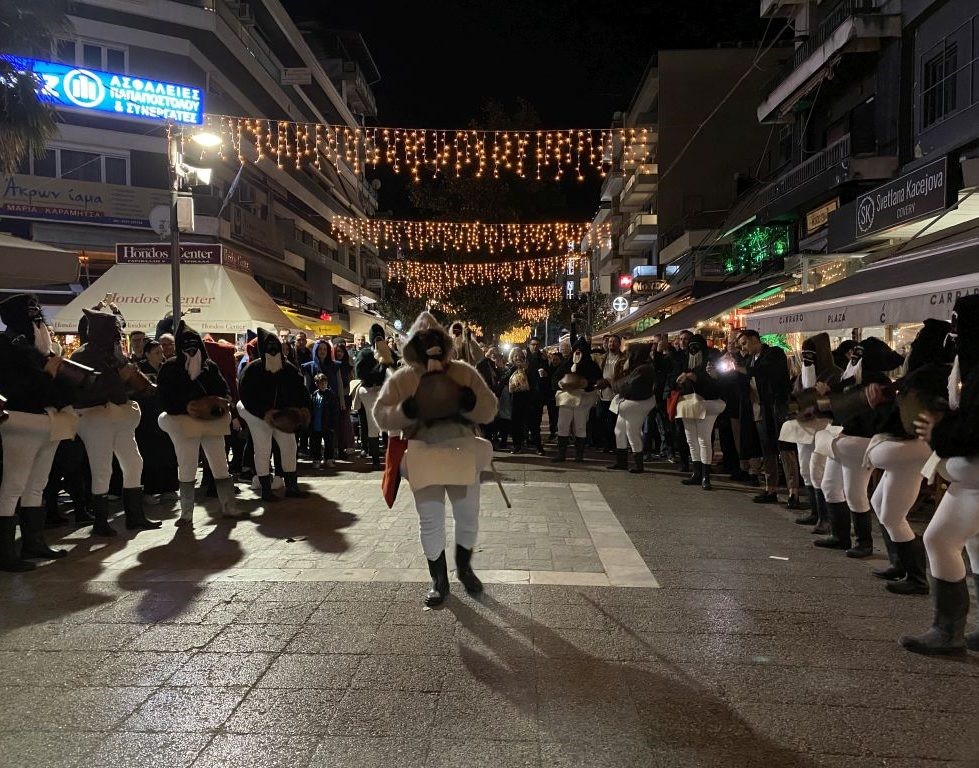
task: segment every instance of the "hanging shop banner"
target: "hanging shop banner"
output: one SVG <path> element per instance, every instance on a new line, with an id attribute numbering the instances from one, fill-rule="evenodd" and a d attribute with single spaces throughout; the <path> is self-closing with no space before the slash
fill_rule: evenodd
<path id="1" fill-rule="evenodd" d="M 170 252 L 170 245 L 166 243 L 137 243 L 116 244 L 116 264 L 169 264 L 171 259 Z M 180 256 L 181 264 L 187 265 L 194 264 L 207 264 L 214 265 L 222 263 L 222 246 L 218 244 L 206 244 L 180 243 Z"/>
<path id="2" fill-rule="evenodd" d="M 110 113 L 120 116 L 195 125 L 202 124 L 204 106 L 202 90 L 190 85 L 169 83 L 148 78 L 88 69 L 43 60 L 11 56 L 2 56 L 21 72 L 33 72 L 41 80 L 42 98 L 60 107 L 89 111 Z"/>
<path id="3" fill-rule="evenodd" d="M 156 206 L 170 204 L 170 194 L 164 190 L 12 174 L 4 176 L 0 193 L 0 216 L 93 224 L 150 229 L 149 212 Z"/>
<path id="4" fill-rule="evenodd" d="M 859 239 L 907 222 L 944 210 L 949 203 L 949 182 L 946 156 L 882 185 L 868 193 L 857 198 L 855 208 L 855 236 Z"/>
<path id="5" fill-rule="evenodd" d="M 839 207 L 839 198 L 834 198 L 828 202 L 806 213 L 805 220 L 805 233 L 807 237 L 822 229 L 827 225 L 830 213 L 836 211 Z"/>
<path id="6" fill-rule="evenodd" d="M 921 322 L 925 317 L 949 321 L 956 300 L 960 297 L 979 293 L 979 272 L 948 279 L 865 294 L 779 310 L 765 311 L 746 317 L 746 325 L 762 334 L 773 333 L 807 332 L 872 327 L 893 324 Z"/>

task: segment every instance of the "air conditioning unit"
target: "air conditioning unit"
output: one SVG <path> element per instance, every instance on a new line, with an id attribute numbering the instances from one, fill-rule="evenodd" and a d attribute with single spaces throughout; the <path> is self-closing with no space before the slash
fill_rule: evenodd
<path id="1" fill-rule="evenodd" d="M 255 19 L 253 11 L 251 7 L 248 3 L 242 2 L 237 5 L 237 17 L 240 22 L 245 25 L 255 25 Z"/>

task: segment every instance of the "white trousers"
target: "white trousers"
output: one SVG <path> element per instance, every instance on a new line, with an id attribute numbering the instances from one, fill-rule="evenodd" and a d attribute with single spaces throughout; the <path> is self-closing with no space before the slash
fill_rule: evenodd
<path id="1" fill-rule="evenodd" d="M 618 415 L 615 425 L 614 432 L 617 449 L 625 449 L 631 447 L 634 453 L 639 454 L 643 453 L 643 443 L 642 430 L 647 416 L 655 406 L 656 402 L 655 397 L 640 401 L 630 400 L 621 400 L 618 406 Z"/>
<path id="2" fill-rule="evenodd" d="M 237 411 L 244 417 L 250 433 L 254 452 L 255 468 L 256 475 L 263 476 L 270 474 L 270 466 L 272 454 L 272 444 L 273 438 L 279 447 L 282 464 L 281 471 L 290 473 L 296 471 L 297 465 L 297 451 L 298 447 L 295 435 L 274 428 L 265 420 L 249 413 L 240 402 Z M 224 448 L 222 439 L 222 453 Z"/>
<path id="3" fill-rule="evenodd" d="M 478 531 L 478 518 L 480 506 L 480 483 L 467 486 L 429 486 L 413 492 L 420 523 L 420 537 L 424 553 L 427 559 L 435 561 L 444 550 L 446 545 L 445 502 L 447 494 L 451 503 L 455 526 L 455 543 L 467 549 L 473 549 L 476 542 Z"/>
<path id="4" fill-rule="evenodd" d="M 698 461 L 709 467 L 713 460 L 713 430 L 717 418 L 724 410 L 727 404 L 722 400 L 707 400 L 704 404 L 706 408 L 706 415 L 702 420 L 688 417 L 681 419 L 690 451 L 692 461 Z"/>
<path id="5" fill-rule="evenodd" d="M 921 470 L 931 454 L 931 447 L 922 440 L 913 439 L 898 441 L 888 441 L 877 444 L 868 451 L 868 460 L 884 473 L 870 500 L 880 522 L 894 542 L 899 543 L 910 541 L 916 537 L 906 518 L 919 495 L 922 479 Z"/>
<path id="6" fill-rule="evenodd" d="M 832 458 L 826 457 L 825 461 L 823 474 L 820 486 L 827 503 L 843 503 L 847 500 L 844 489 L 843 468 L 839 461 Z"/>
<path id="7" fill-rule="evenodd" d="M 581 405 L 576 407 L 570 406 L 560 406 L 558 418 L 558 435 L 561 437 L 570 437 L 573 422 L 574 436 L 580 438 L 585 438 L 587 435 L 587 425 L 591 406 Z"/>
<path id="8" fill-rule="evenodd" d="M 868 488 L 873 469 L 864 466 L 864 459 L 870 442 L 869 438 L 848 436 L 841 434 L 834 443 L 834 451 L 839 462 L 842 466 L 843 486 L 846 501 L 851 511 L 857 513 L 864 513 L 870 511 L 871 506 L 868 494 Z"/>
<path id="9" fill-rule="evenodd" d="M 13 517 L 19 500 L 24 507 L 42 507 L 42 496 L 59 442 L 51 440 L 51 423 L 47 414 L 30 414 L 17 412 L 6 422 L 0 425 L 0 439 L 3 449 L 3 476 L 0 485 L 0 517 Z"/>
<path id="10" fill-rule="evenodd" d="M 947 460 L 944 474 L 952 481 L 925 532 L 924 539 L 932 575 L 945 581 L 961 581 L 967 576 L 962 554 L 963 545 L 967 550 L 974 573 L 979 573 L 979 455 L 969 458 L 955 457 Z"/>
<path id="11" fill-rule="evenodd" d="M 796 443 L 799 462 L 800 473 L 804 485 L 808 487 L 812 487 L 811 461 L 814 450 L 814 443 Z"/>
<path id="12" fill-rule="evenodd" d="M 823 455 L 814 451 L 814 444 L 808 446 L 810 454 L 810 456 L 806 464 L 808 468 L 809 484 L 812 488 L 817 488 L 822 489 L 822 484 L 825 471 L 827 458 Z"/>
<path id="13" fill-rule="evenodd" d="M 379 437 L 381 433 L 380 427 L 373 414 L 373 407 L 379 397 L 381 391 L 381 387 L 360 387 L 359 394 L 360 401 L 363 405 L 366 412 L 368 437 L 373 438 Z"/>
<path id="14" fill-rule="evenodd" d="M 112 460 L 114 455 L 122 471 L 124 488 L 135 488 L 141 485 L 143 461 L 135 439 L 135 431 L 140 419 L 139 405 L 131 401 L 125 406 L 100 406 L 77 410 L 80 417 L 77 432 L 85 446 L 91 471 L 91 493 L 96 496 L 108 494 L 112 473 Z"/>

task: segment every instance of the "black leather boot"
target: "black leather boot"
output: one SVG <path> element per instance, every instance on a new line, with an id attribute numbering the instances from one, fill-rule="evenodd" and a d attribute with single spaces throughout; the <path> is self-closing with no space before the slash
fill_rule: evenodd
<path id="1" fill-rule="evenodd" d="M 702 484 L 703 478 L 703 464 L 699 461 L 693 462 L 691 467 L 692 471 L 690 476 L 682 480 L 681 484 L 690 486 Z"/>
<path id="2" fill-rule="evenodd" d="M 826 535 L 831 533 L 830 520 L 825 497 L 821 489 L 816 488 L 815 491 L 817 510 L 817 520 L 815 526 L 810 532 L 815 535 Z"/>
<path id="3" fill-rule="evenodd" d="M 272 477 L 270 474 L 258 477 L 261 488 L 261 497 L 262 501 L 272 503 L 278 502 L 279 498 L 272 492 Z"/>
<path id="4" fill-rule="evenodd" d="M 559 437 L 557 439 L 557 454 L 550 460 L 554 463 L 560 463 L 566 461 L 570 438 L 566 437 Z"/>
<path id="5" fill-rule="evenodd" d="M 917 653 L 931 655 L 966 655 L 967 649 L 964 632 L 969 608 L 969 594 L 966 580 L 951 582 L 933 578 L 933 589 L 934 615 L 932 627 L 923 634 L 915 636 L 906 635 L 900 638 L 900 644 L 908 650 Z"/>
<path id="6" fill-rule="evenodd" d="M 856 544 L 846 552 L 847 557 L 858 559 L 870 558 L 873 554 L 872 517 L 870 511 L 860 513 L 852 512 L 853 526 L 856 536 Z"/>
<path id="7" fill-rule="evenodd" d="M 45 512 L 45 528 L 52 529 L 58 528 L 64 526 L 70 520 L 61 514 L 59 508 L 57 491 L 49 492 L 46 491 L 43 496 Z"/>
<path id="8" fill-rule="evenodd" d="M 309 496 L 308 492 L 299 488 L 298 483 L 297 472 L 284 472 L 285 492 L 285 496 L 291 498 L 305 498 Z"/>
<path id="9" fill-rule="evenodd" d="M 59 559 L 67 556 L 67 551 L 52 550 L 44 540 L 44 529 L 46 512 L 44 507 L 21 507 L 18 513 L 20 518 L 21 534 L 21 559 Z"/>
<path id="10" fill-rule="evenodd" d="M 794 523 L 801 525 L 815 525 L 818 521 L 818 503 L 815 491 L 812 487 L 807 486 L 806 489 L 809 501 L 809 514 L 795 519 Z"/>
<path id="11" fill-rule="evenodd" d="M 608 469 L 613 470 L 628 470 L 628 449 L 616 449 L 615 453 L 616 457 L 616 461 L 613 465 L 609 465 Z"/>
<path id="12" fill-rule="evenodd" d="M 710 465 L 702 464 L 702 480 L 701 485 L 703 490 L 709 491 L 713 489 L 711 481 L 711 474 L 712 470 Z"/>
<path id="13" fill-rule="evenodd" d="M 574 461 L 577 463 L 583 463 L 585 450 L 586 440 L 585 438 L 577 437 L 575 439 L 575 456 Z"/>
<path id="14" fill-rule="evenodd" d="M 886 586 L 887 591 L 897 594 L 918 594 L 925 595 L 929 593 L 929 586 L 926 572 L 927 558 L 923 540 L 917 536 L 908 542 L 893 543 L 898 557 L 901 569 L 905 574 L 904 578 L 890 582 Z"/>
<path id="15" fill-rule="evenodd" d="M 84 491 L 80 490 L 71 494 L 73 508 L 74 526 L 79 527 L 90 525 L 94 522 L 94 517 L 90 514 L 89 509 L 88 496 Z"/>
<path id="16" fill-rule="evenodd" d="M 15 534 L 17 523 L 17 518 L 13 516 L 7 517 L 0 517 L 0 571 L 17 573 L 34 570 L 36 566 L 33 562 L 23 559 L 17 552 L 15 541 Z"/>
<path id="17" fill-rule="evenodd" d="M 123 489 L 123 507 L 125 515 L 125 522 L 127 530 L 152 530 L 162 528 L 162 523 L 158 521 L 151 521 L 146 518 L 143 503 L 143 489 L 141 485 L 137 487 Z"/>
<path id="18" fill-rule="evenodd" d="M 428 566 L 432 582 L 425 600 L 426 607 L 438 607 L 444 602 L 448 595 L 450 590 L 445 552 L 443 551 L 436 560 L 428 560 Z"/>
<path id="19" fill-rule="evenodd" d="M 107 493 L 100 495 L 94 495 L 92 498 L 92 508 L 94 519 L 92 530 L 92 535 L 107 537 L 115 537 L 117 533 L 108 522 L 109 508 L 109 501 Z"/>
<path id="20" fill-rule="evenodd" d="M 628 470 L 632 474 L 644 473 L 644 458 L 642 452 L 633 453 L 633 467 Z"/>
<path id="21" fill-rule="evenodd" d="M 827 502 L 826 506 L 829 518 L 831 533 L 829 537 L 814 541 L 814 546 L 823 548 L 849 550 L 851 546 L 850 515 L 850 510 L 845 502 L 835 503 Z"/>
<path id="22" fill-rule="evenodd" d="M 381 469 L 380 452 L 380 443 L 379 438 L 369 438 L 368 441 L 369 450 L 372 463 L 372 469 L 377 470 Z"/>
<path id="23" fill-rule="evenodd" d="M 979 651 L 979 629 L 966 633 L 965 638 L 968 649 L 974 651 Z M 973 575 L 977 596 L 977 600 L 979 600 L 979 575 Z"/>
<path id="24" fill-rule="evenodd" d="M 878 578 L 888 581 L 896 581 L 905 578 L 905 570 L 898 549 L 898 545 L 891 538 L 886 528 L 881 524 L 881 533 L 888 555 L 890 565 L 886 568 L 873 570 L 872 575 Z"/>
<path id="25" fill-rule="evenodd" d="M 474 572 L 471 566 L 472 550 L 463 547 L 457 544 L 455 552 L 457 571 L 457 576 L 464 586 L 468 594 L 473 595 L 479 595 L 483 590 L 483 586 L 481 582 Z"/>

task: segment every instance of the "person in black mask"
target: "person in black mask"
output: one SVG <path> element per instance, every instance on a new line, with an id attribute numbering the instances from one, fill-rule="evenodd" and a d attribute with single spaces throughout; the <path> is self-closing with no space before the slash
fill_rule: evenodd
<path id="1" fill-rule="evenodd" d="M 948 480 L 950 484 L 924 534 L 924 541 L 931 569 L 934 612 L 932 626 L 922 634 L 905 636 L 900 639 L 901 646 L 913 652 L 936 655 L 965 655 L 968 650 L 979 652 L 979 630 L 965 633 L 970 601 L 962 552 L 964 546 L 968 554 L 974 578 L 979 586 L 979 439 L 979 294 L 957 298 L 952 318 L 951 335 L 955 342 L 955 361 L 948 379 L 948 409 L 923 409 L 915 422 L 917 436 L 933 448 L 935 470 Z"/>
<path id="2" fill-rule="evenodd" d="M 74 439 L 78 418 L 69 407 L 74 395 L 74 388 L 58 373 L 65 361 L 52 354 L 52 342 L 36 297 L 18 293 L 0 302 L 0 318 L 7 328 L 0 336 L 0 391 L 7 399 L 5 410 L 9 416 L 0 425 L 3 453 L 3 477 L 0 486 L 0 570 L 14 572 L 33 570 L 32 559 L 55 559 L 65 556 L 66 552 L 52 550 L 44 540 L 45 511 L 42 496 L 59 441 Z M 21 553 L 15 550 L 16 511 L 19 502 L 22 539 Z"/>
<path id="3" fill-rule="evenodd" d="M 108 495 L 114 457 L 118 461 L 123 477 L 123 505 L 127 529 L 134 530 L 160 528 L 161 522 L 147 520 L 143 510 L 142 459 L 134 436 L 141 416 L 139 405 L 131 398 L 141 395 L 154 386 L 123 353 L 121 348 L 122 326 L 120 316 L 112 312 L 84 310 L 85 342 L 72 356 L 72 360 L 89 366 L 100 374 L 94 386 L 80 390 L 74 404 L 80 418 L 78 433 L 85 445 L 91 472 L 92 509 L 94 514 L 93 535 L 115 536 L 116 532 L 108 522 Z"/>
<path id="4" fill-rule="evenodd" d="M 258 329 L 258 358 L 248 364 L 242 375 L 239 389 L 241 398 L 238 411 L 247 423 L 254 447 L 256 473 L 259 479 L 263 501 L 269 502 L 278 501 L 272 492 L 272 479 L 270 468 L 273 438 L 279 448 L 287 496 L 301 498 L 308 495 L 298 487 L 296 431 L 309 425 L 311 410 L 311 401 L 300 371 L 283 357 L 281 343 L 274 333 Z"/>
<path id="5" fill-rule="evenodd" d="M 204 343 L 199 334 L 181 323 L 175 339 L 178 354 L 163 364 L 158 379 L 159 399 L 164 412 L 159 419 L 161 428 L 170 436 L 177 457 L 180 505 L 180 516 L 175 525 L 192 527 L 195 502 L 195 483 L 200 451 L 203 450 L 214 478 L 214 482 L 224 517 L 239 517 L 233 482 L 229 472 L 225 438 L 230 432 L 231 415 L 228 386 L 218 366 L 208 358 Z"/>

